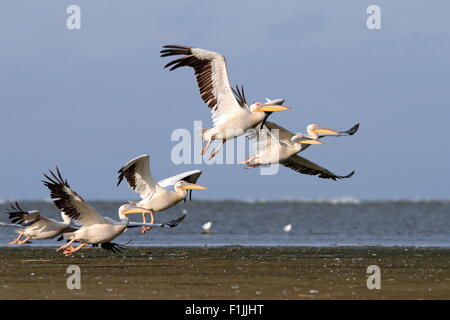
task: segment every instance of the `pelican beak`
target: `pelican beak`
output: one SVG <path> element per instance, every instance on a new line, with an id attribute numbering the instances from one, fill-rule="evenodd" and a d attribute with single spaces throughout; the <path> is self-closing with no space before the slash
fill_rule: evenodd
<path id="1" fill-rule="evenodd" d="M 300 144 L 311 144 L 309 145 L 317 144 L 315 145 L 320 144 L 324 144 L 324 143 L 318 140 L 307 138 L 299 138 L 294 141 Z"/>
<path id="2" fill-rule="evenodd" d="M 286 106 L 280 105 L 273 105 L 265 104 L 256 109 L 256 111 L 271 112 L 281 111 L 290 110 L 291 108 Z"/>
<path id="3" fill-rule="evenodd" d="M 289 110 L 292 108 L 285 106 L 283 106 L 283 104 L 285 100 L 283 99 L 275 99 L 269 100 L 271 99 L 266 99 L 267 101 L 258 108 L 257 107 L 256 111 L 271 112 L 282 111 Z"/>
<path id="4" fill-rule="evenodd" d="M 312 130 L 312 131 L 318 134 L 325 135 L 338 135 L 342 134 L 338 131 L 333 130 L 325 128 L 320 127 L 318 128 Z"/>
<path id="5" fill-rule="evenodd" d="M 186 190 L 205 190 L 209 188 L 200 185 L 191 183 L 188 183 L 180 187 L 181 189 Z"/>
<path id="6" fill-rule="evenodd" d="M 128 214 L 141 213 L 150 212 L 150 211 L 144 208 L 137 207 L 133 207 L 129 209 L 128 209 L 123 212 L 123 214 L 127 215 Z"/>

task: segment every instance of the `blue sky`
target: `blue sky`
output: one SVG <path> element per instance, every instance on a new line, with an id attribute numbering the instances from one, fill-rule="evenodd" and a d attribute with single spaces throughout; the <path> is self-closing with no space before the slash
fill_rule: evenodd
<path id="1" fill-rule="evenodd" d="M 43 172 L 58 165 L 75 190 L 88 199 L 135 199 L 135 195 L 124 186 L 115 188 L 116 173 L 122 164 L 139 154 L 151 154 L 153 175 L 160 179 L 195 167 L 205 170 L 200 182 L 209 187 L 209 191 L 197 192 L 197 199 L 230 199 L 331 198 L 349 196 L 363 199 L 448 198 L 450 187 L 448 136 L 450 92 L 450 24 L 447 19 L 450 6 L 448 1 L 318 1 L 123 1 L 111 0 L 31 1 L 5 0 L 0 3 L 0 70 L 0 151 L 0 199 L 39 199 L 48 197 L 48 191 L 40 182 Z M 170 141 L 171 132 L 178 127 L 191 130 L 196 119 L 210 127 L 209 109 L 201 102 L 191 69 L 179 69 L 170 73 L 162 68 L 169 60 L 159 58 L 159 51 L 164 44 L 182 44 L 218 51 L 227 57 L 229 76 L 232 84 L 244 84 L 249 101 L 283 97 L 294 110 L 275 114 L 270 119 L 294 131 L 303 133 L 307 124 L 316 123 L 329 128 L 346 129 L 358 121 L 362 125 L 355 137 L 326 140 L 326 145 L 310 147 L 303 156 L 339 174 L 345 174 L 355 168 L 356 174 L 350 179 L 335 182 L 298 174 L 284 167 L 276 176 L 260 176 L 258 170 L 244 170 L 238 165 L 174 165 L 170 160 L 170 152 L 175 143 Z M 382 30 L 369 31 L 366 26 L 366 7 L 374 3 L 381 7 Z M 74 3 L 81 7 L 82 30 L 66 29 L 66 7 Z"/>

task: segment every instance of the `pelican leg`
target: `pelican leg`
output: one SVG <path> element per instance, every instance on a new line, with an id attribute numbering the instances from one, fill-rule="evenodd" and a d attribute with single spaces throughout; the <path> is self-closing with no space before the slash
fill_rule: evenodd
<path id="1" fill-rule="evenodd" d="M 74 250 L 75 249 L 71 244 L 69 247 L 64 250 L 63 254 L 67 254 L 65 253 L 70 252 Z"/>
<path id="2" fill-rule="evenodd" d="M 146 223 L 146 213 L 148 212 L 144 212 L 142 213 L 143 223 Z M 146 227 L 144 226 L 142 226 L 140 232 L 142 234 L 144 234 L 146 231 Z"/>
<path id="3" fill-rule="evenodd" d="M 74 251 L 75 249 L 75 247 L 74 247 L 71 245 L 63 251 L 63 254 L 67 256 L 68 255 Z"/>
<path id="4" fill-rule="evenodd" d="M 63 245 L 56 250 L 56 251 L 60 251 L 65 249 L 69 247 L 75 240 L 76 239 L 71 239 L 73 240 L 70 240 L 67 244 Z"/>
<path id="5" fill-rule="evenodd" d="M 71 249 L 68 248 L 62 253 L 66 256 L 72 255 L 72 254 L 78 251 L 89 243 L 86 242 L 81 243 L 78 247 L 74 248 L 71 246 L 69 247 L 73 249 Z"/>
<path id="6" fill-rule="evenodd" d="M 253 156 L 241 162 L 240 164 L 247 164 L 251 162 L 255 159 L 255 156 Z"/>
<path id="7" fill-rule="evenodd" d="M 10 242 L 8 242 L 8 245 L 12 245 L 18 243 L 20 239 L 24 234 L 23 233 L 19 233 L 19 236 L 14 240 Z"/>
<path id="8" fill-rule="evenodd" d="M 210 160 L 219 152 L 221 148 L 224 144 L 226 141 L 227 140 L 223 139 L 222 140 L 216 149 L 212 151 L 208 159 L 209 160 Z"/>
<path id="9" fill-rule="evenodd" d="M 248 169 L 251 168 L 255 168 L 261 165 L 259 164 L 250 164 L 244 167 L 244 168 Z"/>
<path id="10" fill-rule="evenodd" d="M 154 224 L 154 211 L 152 210 L 151 209 L 149 213 L 151 218 L 150 224 Z M 145 231 L 145 232 L 150 230 L 153 228 L 151 227 L 144 227 L 146 228 Z"/>
<path id="11" fill-rule="evenodd" d="M 154 211 L 152 210 L 147 211 L 149 212 L 145 212 L 150 214 L 150 218 L 151 218 L 150 224 L 154 224 Z M 142 228 L 141 226 L 141 233 L 143 234 L 148 231 L 152 229 L 152 227 L 143 226 Z M 146 220 L 144 216 L 144 223 L 146 223 Z"/>
<path id="12" fill-rule="evenodd" d="M 27 236 L 24 240 L 16 242 L 18 243 L 16 244 L 23 245 L 24 244 L 32 238 L 29 236 Z"/>
<path id="13" fill-rule="evenodd" d="M 201 155 L 204 155 L 210 146 L 213 140 L 215 140 L 215 138 L 216 137 L 212 136 L 205 146 L 203 148 L 201 151 Z"/>

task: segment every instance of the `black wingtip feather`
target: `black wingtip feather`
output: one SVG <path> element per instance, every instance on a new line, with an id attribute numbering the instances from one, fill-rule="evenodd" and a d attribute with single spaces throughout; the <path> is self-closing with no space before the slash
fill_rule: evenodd
<path id="1" fill-rule="evenodd" d="M 108 243 L 104 243 L 100 244 L 101 248 L 113 253 L 120 253 L 127 249 L 127 244 L 131 242 L 129 242 L 123 245 L 111 242 L 106 242 Z"/>
<path id="2" fill-rule="evenodd" d="M 345 176 L 341 176 L 338 178 L 344 179 L 345 178 L 349 178 L 354 175 L 355 171 L 354 169 L 352 172 Z"/>
<path id="3" fill-rule="evenodd" d="M 187 214 L 183 214 L 183 215 L 175 219 L 170 221 L 171 222 L 165 223 L 171 228 L 173 228 L 177 226 L 185 219 L 186 215 Z"/>
<path id="4" fill-rule="evenodd" d="M 349 135 L 353 135 L 358 131 L 360 123 L 358 123 L 355 125 L 350 129 L 345 133 L 348 133 Z"/>
<path id="5" fill-rule="evenodd" d="M 119 176 L 118 177 L 118 181 L 117 186 L 121 185 L 120 184 L 123 180 L 125 178 L 131 189 L 134 190 L 136 187 L 136 183 L 134 175 L 135 173 L 136 167 L 136 163 L 133 164 L 127 168 L 123 167 L 118 171 Z"/>
<path id="6" fill-rule="evenodd" d="M 66 215 L 75 220 L 79 219 L 80 213 L 76 207 L 72 202 L 71 197 L 73 196 L 78 197 L 82 199 L 77 193 L 71 190 L 67 180 L 63 178 L 59 168 L 56 168 L 56 172 L 49 170 L 50 175 L 44 173 L 44 177 L 49 181 L 43 181 L 45 186 L 50 190 L 50 197 L 54 203 L 60 210 L 64 211 Z M 69 192 L 66 188 L 70 188 Z"/>
<path id="7" fill-rule="evenodd" d="M 9 209 L 13 211 L 7 211 L 6 214 L 8 214 L 8 217 L 12 223 L 17 224 L 19 224 L 25 226 L 29 226 L 40 220 L 39 215 L 33 220 L 31 221 L 26 222 L 26 219 L 30 213 L 22 208 L 16 200 L 15 202 L 10 204 L 11 209 Z"/>
<path id="8" fill-rule="evenodd" d="M 246 99 L 243 85 L 242 84 L 240 88 L 238 87 L 240 86 L 236 85 L 235 88 L 231 87 L 233 93 L 240 106 L 243 107 L 248 104 Z"/>
<path id="9" fill-rule="evenodd" d="M 199 57 L 192 53 L 191 47 L 180 46 L 176 45 L 165 45 L 166 49 L 161 51 L 161 57 L 181 55 L 183 56 L 167 63 L 163 68 L 169 68 L 169 72 L 181 67 L 190 67 L 194 69 L 197 82 L 202 100 L 207 104 L 209 108 L 215 108 L 217 104 L 217 97 L 213 88 L 212 69 L 211 60 Z"/>
<path id="10" fill-rule="evenodd" d="M 119 176 L 118 177 L 118 181 L 116 187 L 117 187 L 121 184 L 122 180 L 123 182 L 124 174 L 122 169 L 118 171 Z"/>

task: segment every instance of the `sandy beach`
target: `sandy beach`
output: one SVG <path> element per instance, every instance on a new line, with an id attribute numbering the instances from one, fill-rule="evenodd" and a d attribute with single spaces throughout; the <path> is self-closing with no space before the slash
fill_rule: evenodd
<path id="1" fill-rule="evenodd" d="M 232 247 L 210 248 L 131 248 L 119 254 L 111 254 L 99 248 L 84 249 L 73 257 L 64 257 L 53 248 L 0 248 L 0 299 L 7 299 L 296 299 L 450 299 L 450 249 L 387 247 L 334 247 L 324 248 L 302 247 L 274 247 L 270 248 Z M 78 265 L 81 270 L 81 290 L 69 290 L 66 285 L 67 275 L 66 270 L 69 265 Z M 369 290 L 366 285 L 368 265 L 378 265 L 381 269 L 381 290 Z"/>

